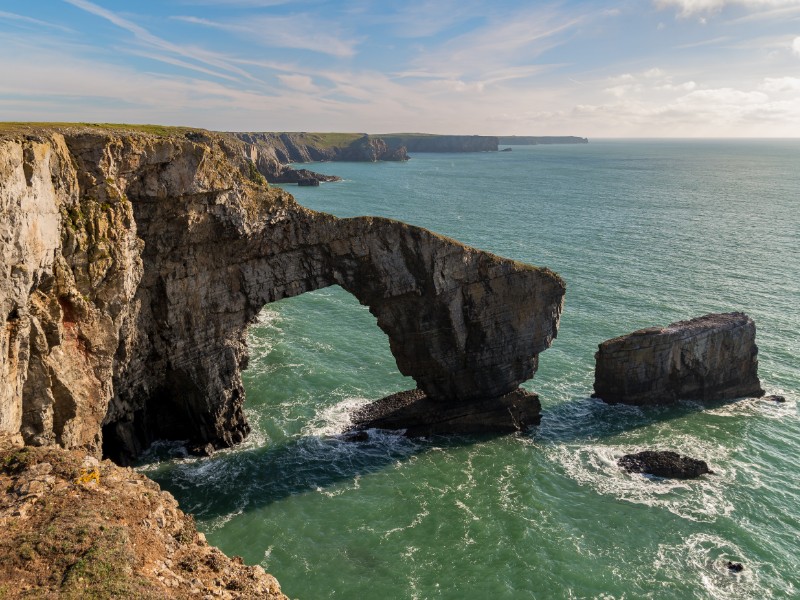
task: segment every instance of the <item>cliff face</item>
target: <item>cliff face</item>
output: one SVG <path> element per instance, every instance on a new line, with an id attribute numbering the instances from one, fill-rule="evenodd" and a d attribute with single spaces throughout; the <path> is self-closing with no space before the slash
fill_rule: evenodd
<path id="1" fill-rule="evenodd" d="M 499 143 L 505 145 L 537 145 L 560 144 L 584 144 L 589 142 L 587 138 L 572 136 L 499 136 Z"/>
<path id="2" fill-rule="evenodd" d="M 497 151 L 499 140 L 494 136 L 460 135 L 437 135 L 415 134 L 380 134 L 380 138 L 386 141 L 389 146 L 395 147 L 404 146 L 408 152 L 446 152 L 451 153 Z"/>
<path id="3" fill-rule="evenodd" d="M 408 160 L 405 148 L 397 145 L 390 148 L 383 139 L 365 134 L 331 134 L 262 132 L 260 133 L 230 133 L 234 137 L 240 140 L 256 151 L 272 157 L 280 163 L 298 163 L 328 161 L 353 161 L 358 162 L 399 161 Z"/>
<path id="4" fill-rule="evenodd" d="M 655 327 L 641 330 L 601 343 L 596 354 L 595 396 L 607 401 L 641 405 L 673 402 L 679 399 L 720 400 L 763 395 L 757 373 L 757 348 L 755 344 L 755 323 L 744 313 L 708 314 L 688 321 L 675 322 L 664 328 Z"/>
<path id="5" fill-rule="evenodd" d="M 188 439 L 195 445 L 229 446 L 249 432 L 242 411 L 244 396 L 239 370 L 247 366 L 246 329 L 266 303 L 338 283 L 368 306 L 387 335 L 400 372 L 412 376 L 431 400 L 453 403 L 504 396 L 535 373 L 538 353 L 547 348 L 556 334 L 565 286 L 555 273 L 496 257 L 416 227 L 378 218 L 339 219 L 302 208 L 287 193 L 258 184 L 242 145 L 225 136 L 195 132 L 165 137 L 112 131 L 67 130 L 5 135 L 0 141 L 0 269 L 0 309 L 6 320 L 0 351 L 0 423 L 5 433 L 20 433 L 28 444 L 57 443 L 66 447 L 80 447 L 124 461 L 156 439 Z"/>

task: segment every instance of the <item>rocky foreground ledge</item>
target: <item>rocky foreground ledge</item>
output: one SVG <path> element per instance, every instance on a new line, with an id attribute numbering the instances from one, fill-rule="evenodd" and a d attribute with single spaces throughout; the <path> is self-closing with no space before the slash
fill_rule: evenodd
<path id="1" fill-rule="evenodd" d="M 173 497 L 154 482 L 130 469 L 118 467 L 109 461 L 100 462 L 84 453 L 53 448 L 26 448 L 0 453 L 0 485 L 4 491 L 0 496 L 0 598 L 126 598 L 144 600 L 216 598 L 286 600 L 277 581 L 259 566 L 246 566 L 237 556 L 231 559 L 205 541 L 203 534 L 197 532 L 192 518 L 181 511 Z"/>
<path id="2" fill-rule="evenodd" d="M 764 396 L 757 373 L 757 347 L 755 343 L 755 324 L 751 318 L 740 312 L 707 315 L 686 321 L 675 322 L 665 327 L 647 328 L 603 342 L 595 356 L 596 360 L 594 395 L 610 403 L 623 403 L 641 405 L 670 403 L 680 399 L 689 399 L 711 401 Z"/>

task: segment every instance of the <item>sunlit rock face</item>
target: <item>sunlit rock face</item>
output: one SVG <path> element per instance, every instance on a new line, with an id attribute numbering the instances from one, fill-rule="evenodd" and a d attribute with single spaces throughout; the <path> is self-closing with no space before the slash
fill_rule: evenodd
<path id="1" fill-rule="evenodd" d="M 755 323 L 744 313 L 708 314 L 691 320 L 673 323 L 664 328 L 656 327 L 644 329 L 603 342 L 595 356 L 596 364 L 594 396 L 611 403 L 624 403 L 641 405 L 670 403 L 679 399 L 720 400 L 763 395 L 757 372 L 757 347 L 755 343 Z"/>
<path id="2" fill-rule="evenodd" d="M 162 136 L 113 130 L 67 128 L 6 133 L 0 140 L 0 235 L 4 236 L 0 264 L 0 308 L 7 323 L 2 331 L 0 421 L 3 431 L 22 434 L 27 443 L 82 447 L 124 462 L 159 438 L 187 440 L 194 446 L 221 448 L 239 442 L 249 431 L 242 409 L 244 394 L 240 373 L 247 363 L 246 330 L 266 303 L 337 283 L 369 307 L 388 338 L 400 372 L 412 376 L 429 400 L 451 404 L 503 397 L 535 373 L 538 353 L 547 348 L 556 335 L 565 287 L 553 272 L 493 256 L 417 227 L 379 218 L 340 219 L 300 207 L 286 191 L 271 189 L 255 176 L 242 141 L 210 132 L 171 132 Z"/>

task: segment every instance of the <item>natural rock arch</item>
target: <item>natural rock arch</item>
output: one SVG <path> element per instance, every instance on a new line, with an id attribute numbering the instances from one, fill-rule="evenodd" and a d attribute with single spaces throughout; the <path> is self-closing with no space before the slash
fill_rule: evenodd
<path id="1" fill-rule="evenodd" d="M 56 331 L 31 353 L 31 362 L 48 374 L 30 393 L 40 393 L 49 381 L 59 381 L 59 394 L 76 404 L 59 444 L 91 447 L 99 442 L 96 415 L 101 414 L 105 454 L 123 462 L 157 439 L 189 439 L 193 443 L 223 447 L 240 441 L 249 431 L 242 412 L 244 396 L 240 373 L 247 363 L 246 330 L 268 302 L 337 284 L 368 306 L 387 335 L 400 372 L 411 376 L 431 400 L 452 403 L 491 399 L 512 391 L 536 371 L 538 353 L 548 347 L 556 334 L 564 293 L 564 282 L 553 272 L 494 256 L 420 228 L 381 218 L 340 219 L 300 207 L 288 193 L 247 181 L 251 168 L 236 140 L 204 132 L 164 137 L 75 132 L 43 140 L 42 160 L 13 173 L 17 178 L 31 170 L 51 179 L 49 191 L 60 219 L 61 241 L 54 249 L 57 260 L 47 268 L 56 283 L 38 291 L 51 301 L 49 310 L 36 313 L 44 331 L 50 318 Z M 99 383 L 84 389 L 70 379 L 72 360 Z M 27 437 L 47 434 L 46 420 L 29 419 Z M 20 296 L 11 307 L 26 316 L 31 299 Z M 58 397 L 38 411 L 56 410 Z M 59 362 L 50 359 L 58 347 Z M 113 386 L 102 384 L 113 375 Z M 64 343 L 72 335 L 76 344 Z"/>

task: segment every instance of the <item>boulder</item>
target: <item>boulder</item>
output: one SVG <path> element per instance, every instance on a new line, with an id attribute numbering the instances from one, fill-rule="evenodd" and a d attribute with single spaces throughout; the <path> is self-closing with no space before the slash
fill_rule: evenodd
<path id="1" fill-rule="evenodd" d="M 690 320 L 673 323 L 666 327 L 651 327 L 603 342 L 595 355 L 596 366 L 593 396 L 610 403 L 623 403 L 641 405 L 672 403 L 678 399 L 725 400 L 741 397 L 759 397 L 764 394 L 757 373 L 757 347 L 755 343 L 755 325 L 752 319 L 742 312 L 711 314 Z"/>
<path id="2" fill-rule="evenodd" d="M 634 454 L 627 454 L 618 460 L 618 465 L 630 473 L 641 473 L 665 478 L 684 479 L 693 479 L 705 474 L 713 474 L 705 461 L 683 456 L 671 451 L 644 451 Z"/>

